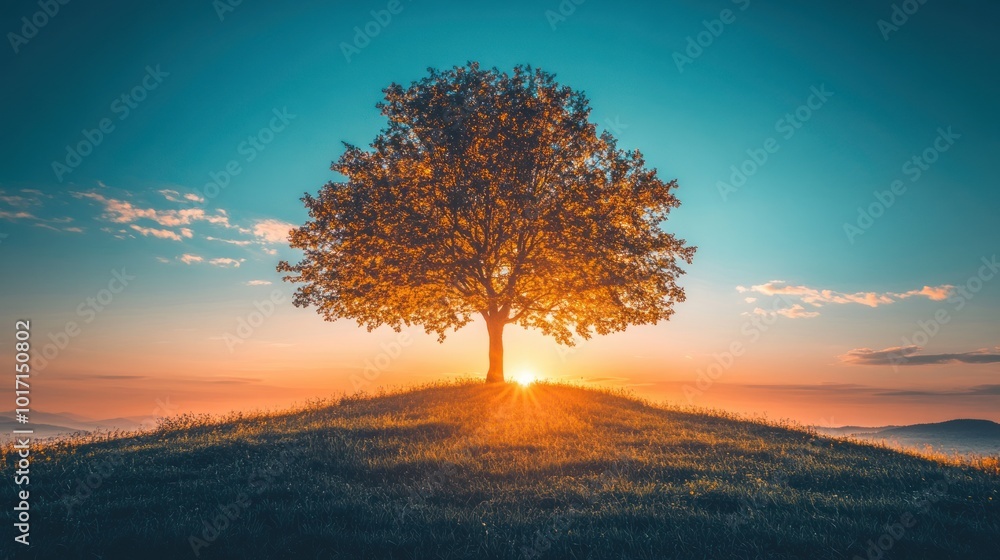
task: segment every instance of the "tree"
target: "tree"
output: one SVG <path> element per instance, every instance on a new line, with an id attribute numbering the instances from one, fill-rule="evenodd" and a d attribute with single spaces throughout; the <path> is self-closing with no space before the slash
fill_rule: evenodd
<path id="1" fill-rule="evenodd" d="M 300 283 L 294 298 L 295 306 L 315 306 L 324 319 L 352 318 L 370 331 L 379 326 L 420 325 L 443 341 L 447 330 L 457 330 L 481 315 L 489 333 L 489 382 L 503 382 L 503 329 L 508 323 L 538 329 L 563 344 L 574 345 L 574 334 L 584 339 L 668 319 L 686 294 L 675 282 L 683 272 L 678 261 L 691 262 L 695 249 L 659 228 L 671 209 L 680 204 L 671 192 L 678 183 L 661 181 L 637 151 L 621 151 L 610 133 L 597 134 L 585 95 L 558 84 L 551 73 L 519 65 L 510 74 L 471 63 L 445 71 L 430 69 L 428 76 L 406 88 L 394 83 L 384 90 L 385 101 L 376 105 L 389 122 L 366 151 L 345 142 L 345 152 L 331 168 L 348 179 L 326 184 L 315 198 L 307 193 L 303 199 L 312 219 L 290 233 L 291 246 L 305 251 L 303 260 L 294 266 L 282 261 L 278 267 L 288 281 Z"/>

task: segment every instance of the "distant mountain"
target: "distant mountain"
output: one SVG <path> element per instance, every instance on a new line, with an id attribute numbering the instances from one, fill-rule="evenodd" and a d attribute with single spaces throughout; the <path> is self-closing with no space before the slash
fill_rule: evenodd
<path id="1" fill-rule="evenodd" d="M 0 441 L 4 440 L 8 441 L 17 436 L 11 432 L 15 430 L 30 429 L 34 431 L 33 438 L 41 438 L 72 434 L 73 433 L 88 432 L 91 430 L 81 430 L 65 426 L 53 425 L 41 423 L 32 423 L 29 425 L 21 424 L 12 418 L 4 416 L 0 416 Z"/>
<path id="2" fill-rule="evenodd" d="M 139 428 L 146 417 L 124 417 L 96 420 L 75 413 L 53 413 L 31 410 L 29 414 L 30 423 L 27 427 L 35 429 L 35 437 L 48 437 L 79 432 L 90 432 L 100 430 L 106 431 L 121 430 L 133 430 Z M 25 425 L 16 422 L 15 418 L 16 410 L 0 411 L 0 425 L 8 436 L 11 429 L 25 428 Z"/>
<path id="3" fill-rule="evenodd" d="M 814 426 L 813 428 L 823 434 L 833 436 L 845 436 L 863 433 L 875 433 L 886 429 L 899 427 L 891 424 L 890 426 L 874 427 L 851 426 L 835 427 L 822 427 Z"/>
<path id="4" fill-rule="evenodd" d="M 989 420 L 973 419 L 957 419 L 943 422 L 900 426 L 867 427 L 847 426 L 836 428 L 814 427 L 821 434 L 838 437 L 852 437 L 865 440 L 882 442 L 899 447 L 923 451 L 929 448 L 940 453 L 967 455 L 1000 455 L 1000 424 Z"/>
<path id="5" fill-rule="evenodd" d="M 48 413 L 53 414 L 63 417 L 69 418 L 76 421 L 81 422 L 89 422 L 93 419 L 82 415 L 68 412 L 60 412 L 58 413 Z"/>
<path id="6" fill-rule="evenodd" d="M 84 430 L 88 431 L 94 429 L 92 423 L 86 419 L 77 415 L 61 414 L 57 414 L 31 410 L 29 413 L 29 421 L 33 424 L 45 424 L 67 428 L 71 431 Z M 13 421 L 16 413 L 14 410 L 9 410 L 0 412 L 0 417 Z"/>
<path id="7" fill-rule="evenodd" d="M 937 436 L 944 435 L 991 438 L 1000 438 L 1000 424 L 988 420 L 968 419 L 957 419 L 938 423 L 920 424 L 886 428 L 878 433 L 906 436 L 910 437 L 924 435 L 932 435 Z"/>

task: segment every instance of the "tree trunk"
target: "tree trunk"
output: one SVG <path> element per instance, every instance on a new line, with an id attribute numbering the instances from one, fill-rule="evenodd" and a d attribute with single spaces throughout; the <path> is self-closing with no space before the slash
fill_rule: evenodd
<path id="1" fill-rule="evenodd" d="M 489 335 L 489 368 L 486 379 L 486 383 L 500 383 L 504 382 L 503 362 L 503 349 L 502 336 L 504 325 L 504 321 L 491 319 L 487 319 L 487 324 Z"/>

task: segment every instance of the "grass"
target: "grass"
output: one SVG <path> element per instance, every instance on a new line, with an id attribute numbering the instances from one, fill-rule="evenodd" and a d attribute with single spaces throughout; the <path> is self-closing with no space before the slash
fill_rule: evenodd
<path id="1" fill-rule="evenodd" d="M 944 462 L 860 443 L 822 438 L 806 431 L 718 414 L 658 407 L 619 393 L 545 384 L 528 387 L 454 383 L 372 396 L 342 398 L 283 413 L 234 414 L 223 418 L 182 416 L 166 420 L 155 432 L 98 436 L 47 444 L 34 450 L 31 471 L 32 546 L 19 548 L 17 557 L 43 559 L 324 558 L 667 558 L 690 559 L 763 558 L 994 558 L 1000 527 L 1000 475 L 970 465 Z M 12 447 L 3 447 L 4 472 L 12 472 Z M 2 478 L 3 496 L 13 496 L 12 477 Z"/>

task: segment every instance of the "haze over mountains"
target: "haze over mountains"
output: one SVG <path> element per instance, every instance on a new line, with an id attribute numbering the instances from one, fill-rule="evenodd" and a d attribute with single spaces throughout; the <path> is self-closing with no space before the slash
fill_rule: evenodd
<path id="1" fill-rule="evenodd" d="M 16 421 L 14 409 L 0 412 L 0 440 L 9 439 L 11 435 L 11 431 L 17 429 L 33 429 L 35 438 L 44 438 L 103 430 L 107 431 L 116 430 L 134 430 L 144 425 L 152 427 L 151 418 L 138 416 L 103 419 L 93 419 L 72 413 L 51 413 L 32 410 L 29 414 L 29 424 L 25 425 Z"/>
<path id="2" fill-rule="evenodd" d="M 936 452 L 948 454 L 971 455 L 1000 455 L 1000 424 L 989 420 L 969 419 L 956 419 L 943 422 L 900 426 L 865 427 L 847 426 L 834 428 L 814 427 L 818 432 L 825 435 L 837 437 L 850 437 L 875 442 L 881 442 L 906 449 L 925 451 L 929 448 Z"/>

